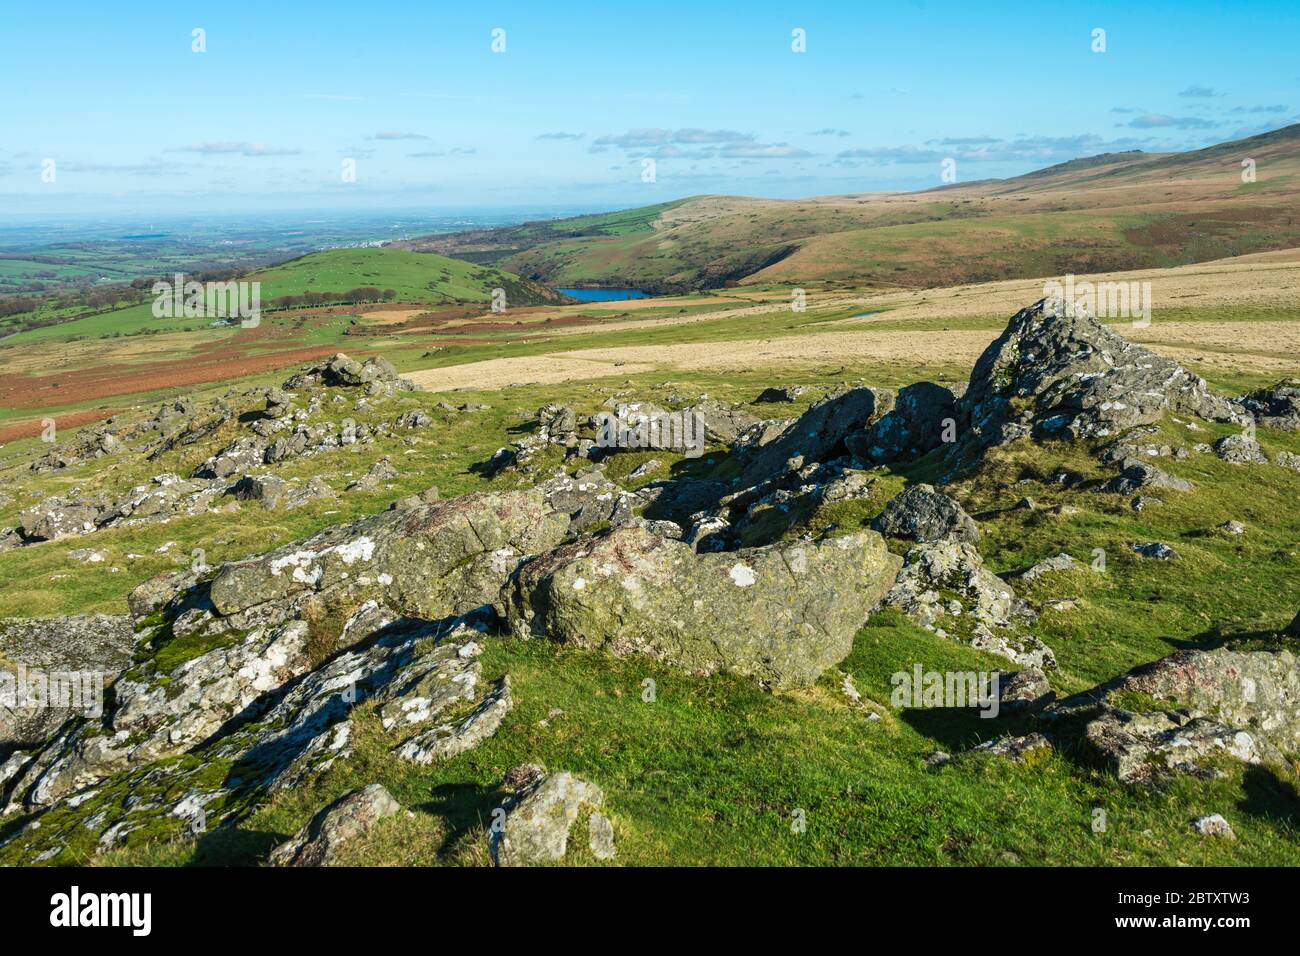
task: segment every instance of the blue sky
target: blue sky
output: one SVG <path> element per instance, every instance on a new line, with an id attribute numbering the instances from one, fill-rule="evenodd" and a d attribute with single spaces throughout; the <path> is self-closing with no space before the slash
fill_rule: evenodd
<path id="1" fill-rule="evenodd" d="M 247 3 L 5 4 L 0 20 L 0 215 L 123 209 L 177 213 L 305 207 L 368 208 L 500 206 L 555 203 L 624 207 L 710 191 L 785 197 L 938 185 L 942 158 L 953 157 L 961 180 L 1012 175 L 1068 159 L 1116 149 L 1185 150 L 1298 121 L 1300 108 L 1300 5 L 1294 2 L 1089 4 L 892 2 L 812 3 L 401 3 L 320 1 L 309 4 Z M 191 52 L 193 29 L 206 31 L 206 53 Z M 806 31 L 806 53 L 792 52 L 794 29 Z M 1105 29 L 1106 52 L 1092 52 L 1095 28 Z M 505 53 L 491 50 L 496 28 L 505 30 Z M 54 159 L 55 182 L 42 182 L 43 162 Z M 343 160 L 355 162 L 356 182 L 344 182 Z M 645 159 L 655 160 L 654 182 L 642 180 Z"/>

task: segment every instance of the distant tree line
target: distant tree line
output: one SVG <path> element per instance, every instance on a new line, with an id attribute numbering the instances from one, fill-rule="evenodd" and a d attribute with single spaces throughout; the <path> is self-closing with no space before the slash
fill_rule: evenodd
<path id="1" fill-rule="evenodd" d="M 288 309 L 317 307 L 331 305 L 345 305 L 374 303 L 391 301 L 397 297 L 396 291 L 390 288 L 381 290 L 379 288 L 366 286 L 353 288 L 344 292 L 311 291 L 296 295 L 281 296 L 268 300 L 269 306 L 274 309 Z"/>

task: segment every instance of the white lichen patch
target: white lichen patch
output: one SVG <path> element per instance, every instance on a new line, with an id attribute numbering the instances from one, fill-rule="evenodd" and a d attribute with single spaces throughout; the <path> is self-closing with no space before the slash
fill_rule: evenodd
<path id="1" fill-rule="evenodd" d="M 746 564 L 738 563 L 730 569 L 729 574 L 734 584 L 739 587 L 745 587 L 753 585 L 757 579 L 754 570 Z"/>

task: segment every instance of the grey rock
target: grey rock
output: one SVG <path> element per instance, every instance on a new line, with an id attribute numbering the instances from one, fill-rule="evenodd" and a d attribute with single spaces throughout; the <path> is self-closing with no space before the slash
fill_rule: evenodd
<path id="1" fill-rule="evenodd" d="M 819 401 L 772 440 L 755 448 L 735 484 L 741 488 L 753 487 L 803 467 L 805 463 L 824 460 L 851 435 L 868 426 L 892 407 L 893 393 L 860 387 L 832 394 Z"/>
<path id="2" fill-rule="evenodd" d="M 571 542 L 524 563 L 501 594 L 501 614 L 518 637 L 542 637 L 582 647 L 603 648 L 616 655 L 643 654 L 666 660 L 692 673 L 705 674 L 726 670 L 750 676 L 773 688 L 806 686 L 849 653 L 854 635 L 894 579 L 898 564 L 877 534 L 867 532 L 816 542 L 791 541 L 728 553 L 694 554 L 688 546 L 631 526 Z"/>
<path id="3" fill-rule="evenodd" d="M 1228 822 L 1221 814 L 1215 813 L 1198 818 L 1192 822 L 1193 829 L 1198 833 L 1204 836 L 1209 836 L 1235 840 L 1237 836 Z"/>
<path id="4" fill-rule="evenodd" d="M 851 435 L 846 443 L 850 452 L 863 462 L 886 463 L 914 460 L 943 444 L 946 430 L 953 441 L 957 438 L 958 422 L 957 396 L 951 389 L 929 382 L 920 382 L 901 388 L 892 409 L 864 431 Z"/>
<path id="5" fill-rule="evenodd" d="M 69 536 L 84 534 L 95 530 L 100 509 L 94 505 L 68 500 L 58 497 L 50 497 L 20 513 L 18 531 L 26 541 L 53 540 Z"/>
<path id="6" fill-rule="evenodd" d="M 1002 736 L 978 745 L 962 755 L 989 755 L 1003 758 L 1018 764 L 1028 763 L 1032 755 L 1044 752 L 1050 752 L 1053 748 L 1050 740 L 1040 732 L 1034 732 L 1021 736 Z"/>
<path id="7" fill-rule="evenodd" d="M 1271 387 L 1255 391 L 1236 400 L 1243 408 L 1253 416 L 1259 425 L 1289 431 L 1300 431 L 1300 379 L 1290 378 L 1281 381 Z"/>
<path id="8" fill-rule="evenodd" d="M 1131 342 L 1086 314 L 1083 308 L 1049 297 L 1015 314 L 1000 337 L 986 349 L 975 365 L 967 391 L 957 405 L 964 427 L 957 454 L 970 461 L 985 448 L 1028 436 L 1067 439 L 1113 436 L 1138 426 L 1156 423 L 1166 412 L 1185 413 L 1217 421 L 1242 420 L 1242 410 L 1209 392 L 1204 380 L 1171 361 Z"/>
<path id="9" fill-rule="evenodd" d="M 547 507 L 539 491 L 522 492 L 483 492 L 386 512 L 331 528 L 260 556 L 222 566 L 211 583 L 210 594 L 214 610 L 222 617 L 252 613 L 264 620 L 280 620 L 296 612 L 306 598 L 322 609 L 348 609 L 371 597 L 402 613 L 435 621 L 493 603 L 502 583 L 522 558 L 556 544 L 568 533 L 569 517 Z"/>
<path id="10" fill-rule="evenodd" d="M 1222 460 L 1232 463 L 1268 463 L 1268 459 L 1257 440 L 1245 434 L 1232 434 L 1219 439 L 1212 446 L 1215 454 Z"/>
<path id="11" fill-rule="evenodd" d="M 1300 472 L 1300 455 L 1285 451 L 1280 451 L 1274 458 L 1274 464 L 1295 471 Z"/>
<path id="12" fill-rule="evenodd" d="M 1127 495 L 1142 489 L 1154 489 L 1184 491 L 1193 491 L 1193 485 L 1189 482 L 1171 475 L 1148 463 L 1137 459 L 1125 458 L 1121 464 L 1123 469 L 1120 475 L 1104 484 L 1102 490 L 1109 493 Z"/>
<path id="13" fill-rule="evenodd" d="M 604 794 L 600 788 L 567 772 L 548 774 L 526 788 L 508 797 L 502 804 L 505 814 L 501 824 L 491 830 L 489 846 L 493 862 L 499 866 L 526 866 L 560 862 L 566 857 L 570 832 L 584 808 L 597 815 L 604 806 Z M 607 858 L 613 854 L 612 827 L 607 833 L 605 824 L 589 825 L 588 837 L 592 851 Z"/>
<path id="14" fill-rule="evenodd" d="M 1024 581 L 1034 581 L 1049 573 L 1064 571 L 1071 571 L 1079 569 L 1080 565 L 1072 556 L 1066 553 L 1062 553 L 1052 558 L 1049 558 L 1037 563 L 1024 572 L 1019 578 Z"/>
<path id="15" fill-rule="evenodd" d="M 872 523 L 874 529 L 887 536 L 927 543 L 955 542 L 976 543 L 981 536 L 976 523 L 955 500 L 926 484 L 918 484 L 907 489 L 892 499 Z"/>
<path id="16" fill-rule="evenodd" d="M 975 547 L 967 543 L 924 545 L 910 551 L 893 586 L 885 597 L 885 604 L 898 608 L 920 625 L 936 631 L 941 623 L 945 633 L 960 634 L 971 646 L 1006 657 L 1025 667 L 1048 669 L 1056 667 L 1054 653 L 1037 638 L 1023 631 L 1036 618 L 1032 610 L 1005 581 L 988 571 Z"/>
<path id="17" fill-rule="evenodd" d="M 713 400 L 706 400 L 695 404 L 684 411 L 701 415 L 705 424 L 706 440 L 710 443 L 732 444 L 743 432 L 759 422 L 755 416 L 738 407 L 729 405 Z"/>
<path id="18" fill-rule="evenodd" d="M 74 716 L 96 716 L 105 706 L 104 693 L 130 664 L 137 641 L 129 618 L 124 616 L 92 615 L 51 618 L 6 619 L 0 622 L 0 726 L 0 759 L 17 748 L 32 748 L 44 743 Z"/>
<path id="19" fill-rule="evenodd" d="M 442 724 L 417 734 L 393 749 L 398 756 L 421 765 L 426 765 L 449 758 L 473 748 L 495 733 L 513 706 L 508 678 L 503 677 L 496 686 L 474 709 L 470 714 L 454 724 Z"/>
<path id="20" fill-rule="evenodd" d="M 1142 557 L 1164 561 L 1175 560 L 1180 557 L 1177 551 L 1169 545 L 1159 542 L 1153 542 L 1134 546 L 1131 549 Z"/>
<path id="21" fill-rule="evenodd" d="M 336 863 L 343 848 L 372 829 L 381 819 L 400 813 L 401 805 L 382 784 L 372 784 L 363 788 L 351 791 L 320 811 L 289 840 L 274 849 L 267 860 L 270 865 L 305 867 L 330 866 Z"/>

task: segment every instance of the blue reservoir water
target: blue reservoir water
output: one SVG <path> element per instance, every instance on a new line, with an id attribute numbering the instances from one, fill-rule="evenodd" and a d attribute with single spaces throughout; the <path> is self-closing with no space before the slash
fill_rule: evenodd
<path id="1" fill-rule="evenodd" d="M 612 289 L 608 288 L 594 289 L 561 288 L 557 291 L 581 301 L 590 302 L 626 300 L 649 298 L 649 295 L 639 290 L 627 288 L 623 289 Z"/>

